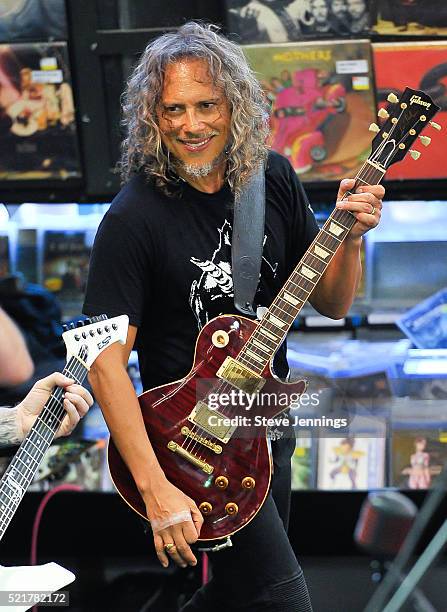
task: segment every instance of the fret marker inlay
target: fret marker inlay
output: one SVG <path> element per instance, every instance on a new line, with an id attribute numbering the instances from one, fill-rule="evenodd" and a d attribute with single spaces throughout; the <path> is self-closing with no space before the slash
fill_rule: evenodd
<path id="1" fill-rule="evenodd" d="M 315 245 L 314 247 L 314 251 L 317 256 L 323 259 L 325 259 L 331 254 L 320 247 L 321 246 Z"/>
<path id="2" fill-rule="evenodd" d="M 329 232 L 330 232 L 336 236 L 338 237 L 338 236 L 343 233 L 344 229 L 332 221 L 331 222 L 329 228 Z"/>
<path id="3" fill-rule="evenodd" d="M 270 350 L 267 346 L 260 342 L 255 339 L 253 339 L 252 342 L 253 344 L 264 352 L 268 354 L 270 353 Z"/>
<path id="4" fill-rule="evenodd" d="M 301 274 L 307 278 L 311 280 L 313 280 L 314 277 L 318 274 L 307 267 L 303 265 L 301 268 Z"/>
<path id="5" fill-rule="evenodd" d="M 299 300 L 294 297 L 289 293 L 286 291 L 284 291 L 282 298 L 289 303 L 294 306 L 297 306 L 300 302 L 300 300 Z"/>
<path id="6" fill-rule="evenodd" d="M 261 333 L 266 337 L 269 339 L 273 341 L 277 341 L 278 339 L 278 337 L 264 328 L 260 328 L 259 331 Z"/>
<path id="7" fill-rule="evenodd" d="M 285 322 L 282 321 L 273 315 L 271 314 L 270 313 L 269 318 L 270 322 L 277 327 L 281 329 L 285 326 Z"/>

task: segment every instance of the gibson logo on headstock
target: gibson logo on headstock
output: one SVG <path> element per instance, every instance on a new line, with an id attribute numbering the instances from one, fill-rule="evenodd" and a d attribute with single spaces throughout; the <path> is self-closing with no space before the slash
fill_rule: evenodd
<path id="1" fill-rule="evenodd" d="M 97 345 L 99 351 L 101 349 L 108 344 L 109 344 L 110 340 L 111 340 L 111 336 L 109 336 L 105 338 Z"/>
<path id="2" fill-rule="evenodd" d="M 421 100 L 420 96 L 413 95 L 410 100 L 410 105 L 411 105 L 415 103 L 419 105 L 426 106 L 424 107 L 428 108 L 431 106 L 431 103 L 427 102 Z"/>

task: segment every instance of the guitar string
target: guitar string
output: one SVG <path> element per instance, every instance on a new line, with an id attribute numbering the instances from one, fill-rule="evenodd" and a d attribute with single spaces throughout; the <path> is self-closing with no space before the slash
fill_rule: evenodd
<path id="1" fill-rule="evenodd" d="M 51 443 L 62 421 L 66 411 L 63 407 L 63 402 L 54 397 L 52 392 L 41 413 L 33 426 L 32 430 L 23 441 L 14 458 L 21 461 L 29 474 L 25 474 L 22 469 L 13 466 L 9 466 L 2 478 L 0 485 L 0 497 L 3 513 L 7 510 L 11 511 L 10 515 L 0 515 L 0 532 L 3 536 L 2 527 L 6 529 L 27 489 L 32 480 L 29 479 L 30 475 L 35 473 L 42 460 L 47 448 L 43 453 L 38 449 L 41 455 L 40 460 L 37 461 L 36 456 L 28 452 L 26 447 L 33 433 L 36 433 L 44 440 L 45 444 Z M 64 368 L 63 373 L 70 374 L 77 382 L 77 376 L 81 374 L 84 369 L 78 359 L 71 357 Z M 56 430 L 54 431 L 41 420 L 42 414 L 46 410 L 46 414 L 50 414 L 58 421 Z M 37 462 L 35 467 L 31 469 L 21 458 L 21 454 L 23 450 L 29 454 L 34 461 Z M 37 422 L 41 423 L 50 429 L 50 435 L 42 433 L 37 430 Z M 9 477 L 13 479 L 21 490 L 19 496 L 7 481 Z M 19 482 L 9 473 L 17 468 L 19 475 L 26 479 Z M 13 509 L 7 500 L 1 500 L 2 495 L 7 497 L 16 507 Z M 12 498 L 3 489 L 6 485 L 12 493 Z M 53 407 L 59 407 L 59 411 L 53 412 Z M 71 365 L 75 365 L 75 369 L 71 371 Z M 79 371 L 75 370 L 79 366 Z"/>
<path id="2" fill-rule="evenodd" d="M 375 176 L 377 172 L 381 172 L 380 169 L 377 169 L 368 164 L 370 157 L 374 157 L 376 155 L 380 148 L 384 149 L 387 142 L 391 141 L 391 137 L 395 130 L 405 109 L 401 109 L 400 114 L 398 121 L 393 124 L 387 136 L 378 148 L 378 149 L 371 154 L 361 168 L 355 178 L 356 181 L 360 180 L 366 184 L 370 186 L 369 180 Z M 259 331 L 262 325 L 262 319 L 256 326 L 249 338 L 247 340 L 239 353 L 236 357 L 236 360 L 240 355 L 247 347 L 247 345 L 255 334 Z M 292 308 L 292 312 L 289 312 L 289 310 L 285 310 L 277 306 L 276 302 L 280 299 L 284 289 L 282 289 L 278 294 L 272 303 L 268 310 L 271 311 L 272 307 L 276 306 L 292 317 L 294 319 L 293 314 L 293 306 Z M 192 437 L 192 448 L 189 440 L 186 447 L 184 447 L 185 441 L 180 445 L 186 450 L 191 453 L 193 452 L 199 443 L 199 442 Z M 212 441 L 206 437 L 208 433 L 203 428 L 197 427 L 194 423 L 190 430 L 193 434 L 200 430 L 206 435 L 202 436 L 206 442 L 212 443 Z M 354 216 L 350 211 L 339 211 L 339 217 L 343 217 L 339 221 L 342 226 L 344 222 L 346 218 L 341 215 L 346 214 L 348 219 Z M 244 356 L 238 359 L 240 361 L 245 365 L 253 368 L 253 364 L 251 364 L 250 359 Z M 226 385 L 230 390 L 235 388 L 227 383 L 224 385 L 220 385 L 213 391 L 216 393 L 222 393 L 222 390 Z M 332 240 L 331 236 L 326 237 L 322 234 L 323 241 L 321 242 L 322 246 L 326 246 L 331 251 L 333 251 L 329 247 L 323 240 Z M 291 279 L 297 271 L 297 269 L 300 264 L 298 261 L 298 264 L 290 276 L 288 280 L 284 286 L 286 286 Z M 304 289 L 308 295 L 305 301 L 306 301 L 319 281 L 321 279 L 318 279 L 314 286 L 308 291 Z M 398 149 L 400 142 L 401 144 L 406 137 L 407 136 L 403 135 L 396 145 L 396 149 Z M 383 172 L 381 176 L 377 177 L 380 179 L 374 184 L 379 184 L 385 174 Z M 330 262 L 343 241 L 342 240 L 333 253 Z M 261 372 L 264 370 L 268 363 L 272 361 L 273 356 L 269 358 L 266 364 L 263 368 Z M 265 359 L 265 358 L 257 352 L 255 347 L 254 351 L 260 358 Z M 366 171 L 364 174 L 364 179 L 360 177 L 362 176 L 362 171 L 366 166 Z M 309 252 L 312 245 L 311 245 L 303 257 L 301 262 Z M 344 193 L 344 196 L 348 195 L 352 195 L 352 192 L 348 191 Z M 413 125 L 413 130 L 417 123 L 421 120 L 418 118 Z M 285 332 L 281 337 L 281 342 L 284 341 L 284 336 L 287 336 Z M 293 322 L 293 320 L 290 324 L 286 322 L 286 326 L 287 324 L 289 329 Z M 347 234 L 352 229 L 352 225 L 350 228 L 344 227 L 348 230 Z M 286 303 L 286 309 L 291 307 Z M 234 410 L 232 415 L 234 416 L 237 409 Z M 331 218 L 335 211 L 336 212 L 336 208 L 331 215 Z M 301 289 L 303 289 L 300 285 L 296 285 Z M 319 273 L 320 278 L 323 273 Z M 303 302 L 301 306 L 303 306 L 305 302 Z M 231 411 L 229 415 L 231 419 Z M 306 278 L 305 283 L 308 282 Z M 207 395 L 208 398 L 210 391 Z M 246 361 L 249 363 L 244 363 Z M 203 457 L 198 457 L 201 459 Z M 251 350 L 253 347 L 250 347 Z M 259 366 L 255 366 L 256 368 Z"/>
<path id="3" fill-rule="evenodd" d="M 246 365 L 251 366 L 253 369 L 253 364 L 251 364 L 250 360 L 243 356 L 242 359 L 238 359 L 241 353 L 246 349 L 247 345 L 254 334 L 258 331 L 262 323 L 262 319 L 257 325 L 255 329 L 245 343 L 241 350 L 238 354 L 235 359 L 237 359 Z M 195 451 L 200 442 L 196 440 L 193 437 L 188 440 L 188 438 L 182 443 L 181 447 L 191 454 Z M 359 179 L 363 169 L 366 168 L 366 171 L 364 175 L 365 179 L 373 177 L 377 173 L 376 169 L 372 168 L 365 162 L 354 179 Z M 206 437 L 209 433 L 192 423 L 192 427 L 189 428 L 191 433 L 195 434 L 203 438 L 205 442 L 212 443 L 212 440 Z M 213 389 L 213 392 L 217 394 L 217 393 L 222 394 L 225 387 L 230 390 L 235 388 L 227 383 L 222 383 L 217 386 L 219 387 Z M 275 304 L 278 299 L 278 297 L 282 294 L 283 290 L 281 290 L 278 295 L 272 303 L 269 309 L 269 312 Z M 300 263 L 298 262 L 297 266 L 290 276 L 288 280 L 295 274 Z M 229 417 L 234 416 L 237 409 L 230 412 Z M 347 213 L 348 218 L 352 215 L 347 211 L 338 211 L 341 213 Z M 287 334 L 285 332 L 281 338 L 281 342 L 283 341 L 283 337 Z M 285 311 L 285 313 L 291 316 L 291 314 L 289 311 Z M 323 241 L 322 245 L 329 248 Z M 222 412 L 227 416 L 226 410 Z M 330 236 L 328 236 L 328 240 L 332 240 Z M 207 398 L 209 398 L 210 391 L 207 395 Z M 344 196 L 345 195 L 351 192 L 345 192 Z M 271 361 L 272 357 L 266 362 Z M 202 434 L 198 433 L 201 429 Z M 288 281 L 286 281 L 285 286 L 287 285 Z M 349 230 L 352 228 L 344 228 Z M 243 362 L 248 361 L 248 364 Z M 266 366 L 262 370 L 263 372 Z M 202 459 L 201 455 L 199 458 Z M 324 240 L 326 238 L 323 236 Z M 332 254 L 335 255 L 335 252 Z M 293 313 L 293 306 L 292 311 Z"/>

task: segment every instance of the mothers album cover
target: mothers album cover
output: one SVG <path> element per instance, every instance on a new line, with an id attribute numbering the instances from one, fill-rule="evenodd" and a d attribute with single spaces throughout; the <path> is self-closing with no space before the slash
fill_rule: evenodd
<path id="1" fill-rule="evenodd" d="M 243 49 L 253 70 L 257 75 L 272 107 L 271 128 L 271 143 L 272 149 L 286 156 L 303 181 L 316 181 L 337 180 L 346 176 L 355 176 L 368 156 L 372 139 L 368 127 L 375 118 L 375 108 L 370 43 L 364 40 L 330 42 L 325 41 L 279 45 L 246 45 Z"/>

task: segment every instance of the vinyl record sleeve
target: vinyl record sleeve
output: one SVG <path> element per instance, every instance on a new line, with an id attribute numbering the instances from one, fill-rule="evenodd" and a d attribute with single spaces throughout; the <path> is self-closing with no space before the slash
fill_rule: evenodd
<path id="1" fill-rule="evenodd" d="M 43 249 L 43 284 L 46 289 L 55 293 L 60 301 L 63 309 L 64 317 L 69 318 L 75 317 L 80 312 L 85 291 L 88 272 L 88 267 L 91 248 L 86 244 L 86 231 L 64 231 L 48 230 L 44 232 Z"/>
<path id="2" fill-rule="evenodd" d="M 319 439 L 318 456 L 318 489 L 329 490 L 366 490 L 384 486 L 385 468 L 385 440 L 382 436 L 372 438 L 357 436 L 351 436 L 344 438 L 323 438 Z"/>
<path id="3" fill-rule="evenodd" d="M 426 489 L 433 485 L 447 459 L 447 423 L 428 423 L 422 420 L 419 422 L 394 424 L 392 435 L 390 482 L 391 486 L 407 489 Z"/>
<path id="4" fill-rule="evenodd" d="M 276 43 L 300 41 L 304 37 L 335 37 L 367 35 L 370 30 L 370 23 L 369 0 L 226 0 L 226 10 L 228 29 L 231 36 L 241 43 L 247 44 L 260 43 Z"/>
<path id="5" fill-rule="evenodd" d="M 75 112 L 66 42 L 59 43 L 39 43 L 0 45 L 0 180 L 37 180 L 77 178 L 81 175 L 75 118 Z"/>
<path id="6" fill-rule="evenodd" d="M 365 40 L 330 42 L 326 41 L 285 45 L 253 45 L 242 47 L 252 68 L 257 75 L 272 105 L 271 128 L 271 148 L 286 156 L 303 181 L 317 181 L 336 180 L 348 176 L 355 176 L 368 156 L 372 139 L 368 128 L 375 116 L 375 105 L 371 67 L 370 42 Z"/>
<path id="7" fill-rule="evenodd" d="M 54 40 L 67 40 L 67 24 L 65 0 L 0 0 L 0 42 L 11 42 L 45 40 L 50 38 Z"/>
<path id="8" fill-rule="evenodd" d="M 374 0 L 373 4 L 376 17 L 376 22 L 373 26 L 373 30 L 379 34 L 384 35 L 401 35 L 406 36 L 413 35 L 436 36 L 438 35 L 443 36 L 447 35 L 447 3 L 443 0 Z"/>
<path id="9" fill-rule="evenodd" d="M 447 97 L 446 93 L 447 77 L 447 41 L 431 41 L 429 42 L 380 43 L 373 44 L 373 52 L 376 86 L 379 105 L 388 109 L 387 95 L 392 92 L 399 96 L 406 87 L 425 91 L 441 109 L 433 119 L 442 126 L 447 126 Z M 428 126 L 422 134 L 433 139 L 427 148 L 419 140 L 411 147 L 423 153 L 417 161 L 408 156 L 400 163 L 392 165 L 387 173 L 386 180 L 397 179 L 414 179 L 445 178 L 447 174 L 447 158 L 445 154 L 445 133 L 437 131 Z"/>

